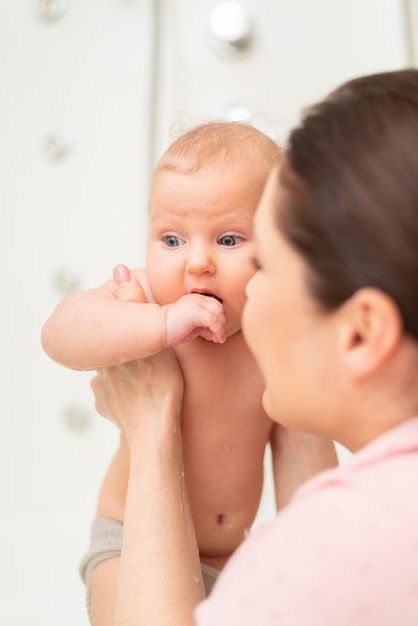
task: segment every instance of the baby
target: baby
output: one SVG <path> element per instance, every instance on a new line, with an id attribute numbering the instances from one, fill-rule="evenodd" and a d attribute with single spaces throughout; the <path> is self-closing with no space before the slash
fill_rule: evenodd
<path id="1" fill-rule="evenodd" d="M 167 348 L 173 348 L 184 377 L 184 396 L 181 416 L 185 478 L 207 591 L 230 556 L 240 544 L 256 517 L 263 484 L 263 460 L 266 446 L 271 443 L 277 506 L 283 506 L 300 483 L 315 473 L 337 463 L 332 441 L 298 436 L 272 424 L 262 408 L 263 381 L 241 333 L 241 319 L 247 283 L 254 273 L 252 233 L 253 217 L 267 177 L 272 167 L 280 161 L 281 151 L 274 141 L 250 125 L 226 122 L 214 122 L 196 127 L 175 140 L 159 161 L 153 174 L 150 192 L 146 268 L 130 271 L 124 266 L 116 266 L 113 279 L 98 288 L 71 294 L 58 304 L 42 331 L 42 344 L 48 355 L 61 364 L 79 370 L 97 369 L 147 357 Z M 97 525 L 123 523 L 123 510 L 129 471 L 129 452 L 122 436 L 121 445 L 107 476 L 99 503 Z M 96 545 L 88 562 L 87 570 L 107 556 Z M 299 443 L 307 453 L 300 454 Z"/>

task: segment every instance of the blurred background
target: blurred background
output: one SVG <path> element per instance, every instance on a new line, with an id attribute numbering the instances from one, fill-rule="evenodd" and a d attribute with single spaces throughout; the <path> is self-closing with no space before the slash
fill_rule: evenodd
<path id="1" fill-rule="evenodd" d="M 0 130 L 1 344 L 0 533 L 4 540 L 0 562 L 0 623 L 10 626 L 87 626 L 83 587 L 78 574 L 78 562 L 87 545 L 100 480 L 118 441 L 115 429 L 95 414 L 89 384 L 91 374 L 68 371 L 49 361 L 40 348 L 39 329 L 59 299 L 72 290 L 95 286 L 107 279 L 116 262 L 138 267 L 144 262 L 148 183 L 152 167 L 170 141 L 172 132 L 215 117 L 250 121 L 285 145 L 287 132 L 305 105 L 319 99 L 343 80 L 362 74 L 414 65 L 417 61 L 418 7 L 417 0 L 244 0 L 240 2 L 201 0 L 0 0 Z M 273 515 L 270 484 L 267 480 L 258 522 Z"/>

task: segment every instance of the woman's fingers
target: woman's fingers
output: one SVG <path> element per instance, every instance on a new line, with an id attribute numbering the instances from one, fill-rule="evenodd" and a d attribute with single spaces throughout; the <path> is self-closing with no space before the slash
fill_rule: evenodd
<path id="1" fill-rule="evenodd" d="M 146 297 L 140 284 L 133 272 L 125 265 L 120 264 L 113 267 L 113 277 L 115 285 L 115 294 L 117 299 L 129 302 L 137 302 L 142 303 L 146 302 Z"/>
<path id="2" fill-rule="evenodd" d="M 160 420 L 167 419 L 160 408 L 168 405 L 173 411 L 168 419 L 179 419 L 180 415 L 183 393 L 183 376 L 173 351 L 165 350 L 152 357 L 102 369 L 97 371 L 90 384 L 95 397 L 95 406 L 98 413 L 112 421 L 126 434 L 137 424 L 139 419 L 146 419 L 153 416 Z"/>

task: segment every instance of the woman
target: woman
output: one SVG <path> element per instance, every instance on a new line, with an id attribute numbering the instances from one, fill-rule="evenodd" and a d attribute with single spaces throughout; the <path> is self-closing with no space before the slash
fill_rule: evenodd
<path id="1" fill-rule="evenodd" d="M 283 164 L 271 174 L 256 214 L 255 231 L 258 271 L 248 284 L 243 326 L 246 339 L 258 362 L 265 381 L 264 406 L 271 418 L 289 428 L 332 437 L 353 451 L 352 459 L 342 468 L 326 471 L 303 486 L 276 519 L 250 535 L 227 565 L 210 596 L 194 613 L 197 626 L 271 625 L 300 626 L 348 625 L 415 626 L 418 622 L 418 389 L 418 155 L 418 70 L 405 70 L 360 78 L 347 83 L 307 112 L 300 126 L 291 133 Z M 178 417 L 181 400 L 181 376 L 169 352 L 158 359 L 101 372 L 94 384 L 98 409 L 115 420 L 126 434 L 131 454 L 131 482 L 128 495 L 118 597 L 117 624 L 193 624 L 193 607 L 204 597 L 200 585 L 193 585 L 198 559 L 183 482 Z"/>

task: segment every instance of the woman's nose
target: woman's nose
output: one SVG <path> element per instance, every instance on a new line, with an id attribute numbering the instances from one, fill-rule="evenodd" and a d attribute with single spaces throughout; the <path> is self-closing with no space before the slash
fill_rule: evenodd
<path id="1" fill-rule="evenodd" d="M 202 244 L 190 246 L 186 267 L 186 270 L 191 273 L 213 273 L 215 269 L 215 263 L 209 247 Z"/>

